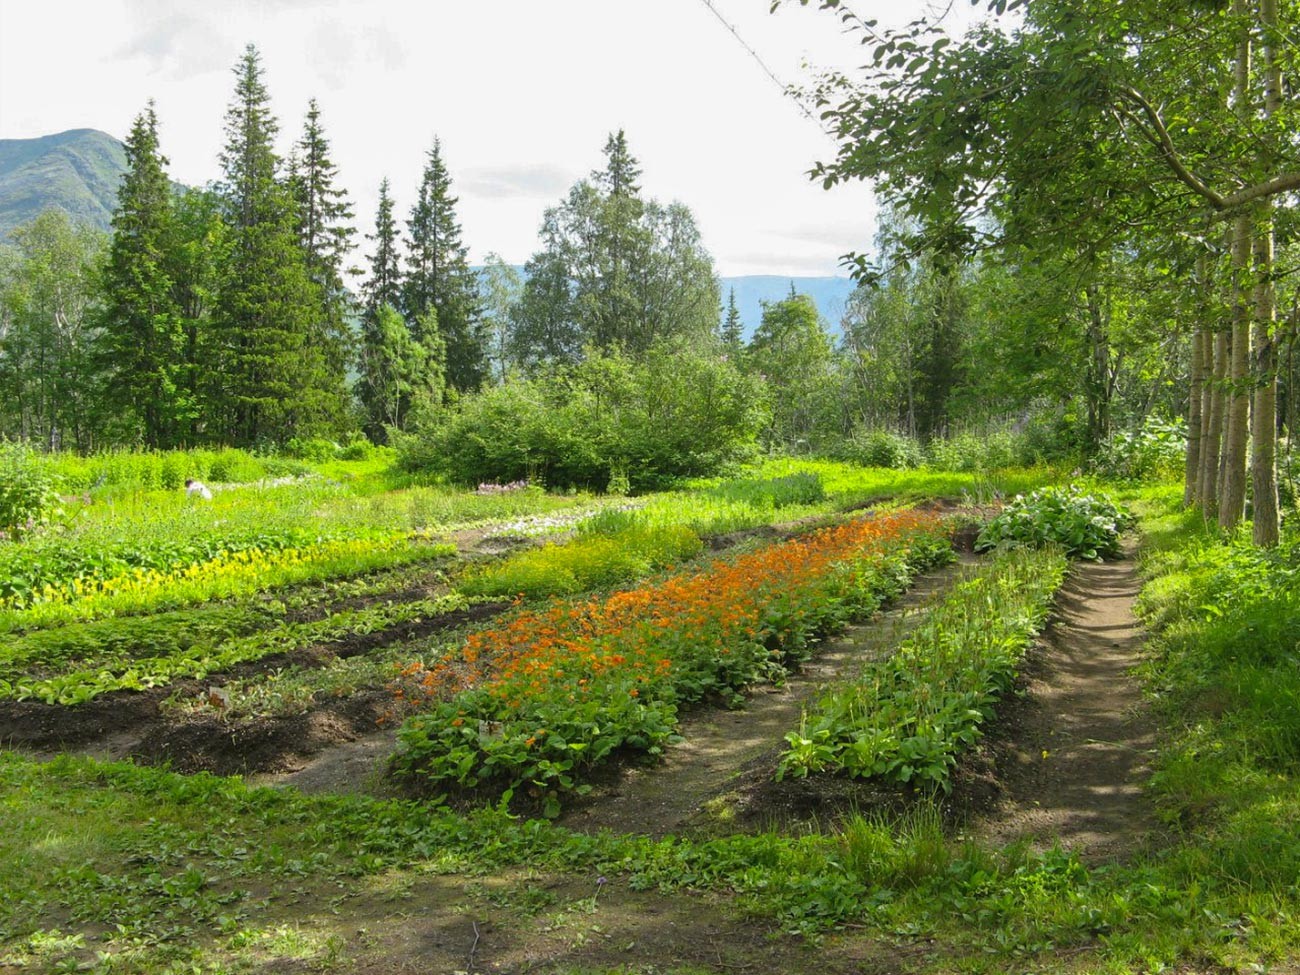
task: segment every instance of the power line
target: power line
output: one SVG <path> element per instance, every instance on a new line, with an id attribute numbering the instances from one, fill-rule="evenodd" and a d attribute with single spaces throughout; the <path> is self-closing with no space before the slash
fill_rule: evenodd
<path id="1" fill-rule="evenodd" d="M 701 0 L 704 4 L 717 19 L 735 38 L 779 89 L 795 103 L 801 113 L 808 119 L 822 128 L 820 121 L 816 118 L 800 98 L 796 96 L 790 86 L 784 83 L 768 65 L 753 47 L 745 41 L 736 28 L 720 13 L 711 0 Z"/>

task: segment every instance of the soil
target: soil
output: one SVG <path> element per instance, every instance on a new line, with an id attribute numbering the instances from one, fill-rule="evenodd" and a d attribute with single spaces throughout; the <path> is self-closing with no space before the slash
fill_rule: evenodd
<path id="1" fill-rule="evenodd" d="M 1024 838 L 1041 847 L 1058 841 L 1093 861 L 1118 860 L 1135 851 L 1157 826 L 1142 790 L 1156 746 L 1156 725 L 1129 670 L 1139 662 L 1144 635 L 1132 612 L 1140 584 L 1130 544 L 1123 559 L 1098 563 L 1077 563 L 1057 597 L 1054 620 L 1038 651 L 1028 661 L 1025 686 L 983 754 L 991 772 L 996 775 L 1003 792 L 993 812 L 978 825 L 977 834 L 997 845 Z"/>

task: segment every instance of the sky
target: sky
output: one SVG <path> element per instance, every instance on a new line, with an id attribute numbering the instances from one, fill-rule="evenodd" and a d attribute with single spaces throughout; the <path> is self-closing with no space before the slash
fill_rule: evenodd
<path id="1" fill-rule="evenodd" d="M 224 116 L 234 90 L 233 68 L 250 41 L 259 49 L 273 109 L 279 120 L 282 153 L 299 137 L 308 100 L 314 96 L 360 231 L 372 231 L 379 183 L 386 176 L 402 219 L 414 201 L 427 150 L 440 137 L 471 262 L 481 263 L 490 251 L 520 265 L 535 251 L 543 211 L 559 202 L 573 183 L 601 166 L 606 136 L 621 127 L 641 165 L 644 195 L 690 206 L 720 274 L 837 275 L 842 254 L 870 249 L 876 210 L 869 187 L 859 183 L 825 190 L 806 175 L 815 162 L 833 158 L 835 144 L 774 82 L 808 84 L 816 67 L 851 68 L 865 59 L 855 35 L 844 34 L 835 16 L 791 2 L 771 14 L 766 0 L 43 0 L 0 0 L 0 139 L 33 137 L 76 128 L 97 128 L 122 139 L 150 97 L 155 101 L 171 177 L 196 186 L 218 178 Z M 858 14 L 901 22 L 935 0 L 855 0 Z M 972 17 L 963 0 L 955 0 L 948 21 L 960 27 Z"/>

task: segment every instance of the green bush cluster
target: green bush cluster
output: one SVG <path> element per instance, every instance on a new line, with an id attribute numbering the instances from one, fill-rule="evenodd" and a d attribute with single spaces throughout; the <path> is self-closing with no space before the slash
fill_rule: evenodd
<path id="1" fill-rule="evenodd" d="M 247 483 L 267 478 L 307 473 L 309 469 L 304 463 L 286 458 L 262 457 L 234 447 L 216 450 L 200 449 L 168 451 L 115 451 L 83 456 L 71 454 L 53 454 L 49 459 L 51 466 L 69 489 L 80 491 L 105 488 L 126 491 L 177 490 L 190 478 L 213 483 Z"/>
<path id="2" fill-rule="evenodd" d="M 1028 462 L 1021 438 L 1009 431 L 994 431 L 986 434 L 960 433 L 947 438 L 933 440 L 927 446 L 928 465 L 934 469 L 957 472 L 980 473 L 1003 469 Z"/>
<path id="3" fill-rule="evenodd" d="M 748 505 L 757 509 L 779 509 L 795 505 L 811 505 L 825 500 L 826 492 L 819 474 L 812 471 L 801 471 L 787 475 L 769 478 L 727 479 L 706 492 L 725 501 Z"/>
<path id="4" fill-rule="evenodd" d="M 948 790 L 957 754 L 978 739 L 996 701 L 1010 689 L 1018 664 L 1046 617 L 1051 599 L 1064 577 L 1067 562 L 1059 550 L 1020 550 L 1005 553 L 959 585 L 940 603 L 929 610 L 915 632 L 888 659 L 867 669 L 854 683 L 832 689 L 806 714 L 799 730 L 788 735 L 777 778 L 826 771 Z"/>
<path id="5" fill-rule="evenodd" d="M 1186 422 L 1181 418 L 1169 420 L 1150 415 L 1137 430 L 1116 433 L 1103 448 L 1095 463 L 1095 469 L 1100 476 L 1113 480 L 1126 481 L 1157 480 L 1180 476 L 1184 469 L 1187 444 Z"/>
<path id="6" fill-rule="evenodd" d="M 976 541 L 976 550 L 984 550 L 1004 544 L 1035 545 L 1051 544 L 1061 546 L 1070 557 L 1094 560 L 1120 554 L 1119 536 L 1131 521 L 1131 516 L 1106 496 L 1088 493 L 1076 486 L 1042 488 L 1027 495 L 1019 495 L 982 529 Z"/>
<path id="7" fill-rule="evenodd" d="M 924 464 L 926 458 L 924 449 L 918 441 L 904 434 L 881 428 L 868 429 L 858 428 L 830 452 L 836 458 L 865 466 L 901 470 L 917 468 Z"/>
<path id="8" fill-rule="evenodd" d="M 554 488 L 575 486 L 603 490 L 614 480 L 617 487 L 639 491 L 661 487 L 677 479 L 715 473 L 724 465 L 754 455 L 763 414 L 759 384 L 725 361 L 668 348 L 658 348 L 635 360 L 616 353 L 593 355 L 580 364 L 531 379 L 515 379 L 462 399 L 453 411 L 432 417 L 418 434 L 394 437 L 402 465 L 408 470 L 429 471 L 459 484 L 527 480 Z"/>
<path id="9" fill-rule="evenodd" d="M 59 491 L 62 482 L 46 459 L 35 454 L 23 445 L 0 443 L 0 539 L 18 539 L 48 524 L 62 512 Z"/>

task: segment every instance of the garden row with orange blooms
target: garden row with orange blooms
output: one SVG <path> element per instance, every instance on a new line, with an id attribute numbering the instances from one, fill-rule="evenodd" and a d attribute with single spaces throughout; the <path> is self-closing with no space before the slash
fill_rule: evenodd
<path id="1" fill-rule="evenodd" d="M 434 789 L 487 787 L 510 790 L 523 787 L 542 799 L 547 812 L 557 812 L 559 793 L 582 788 L 583 775 L 616 752 L 657 755 L 674 734 L 678 707 L 707 699 L 735 702 L 745 685 L 779 676 L 807 655 L 812 641 L 904 590 L 915 572 L 953 557 L 943 523 L 937 516 L 909 511 L 852 521 L 601 599 L 555 601 L 544 609 L 520 613 L 503 625 L 471 635 L 461 649 L 429 668 L 417 663 L 405 670 L 399 693 L 428 707 L 404 724 L 394 767 L 399 774 L 422 778 Z"/>

